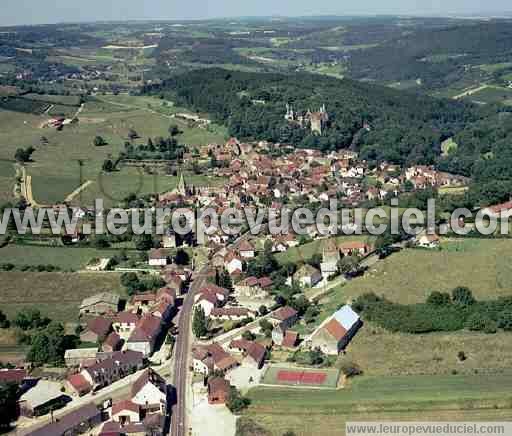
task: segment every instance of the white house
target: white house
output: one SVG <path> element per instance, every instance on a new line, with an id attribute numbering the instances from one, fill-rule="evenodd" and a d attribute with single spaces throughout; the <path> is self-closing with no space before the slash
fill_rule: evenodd
<path id="1" fill-rule="evenodd" d="M 227 254 L 224 264 L 224 265 L 229 274 L 233 274 L 237 270 L 241 272 L 243 271 L 243 262 L 241 258 L 236 255 L 231 254 Z"/>
<path id="2" fill-rule="evenodd" d="M 303 287 L 307 287 L 311 288 L 318 284 L 322 279 L 322 275 L 320 271 L 314 267 L 308 264 L 306 264 L 296 272 L 293 277 L 295 281 L 299 283 Z"/>
<path id="3" fill-rule="evenodd" d="M 241 256 L 246 259 L 251 259 L 255 257 L 255 250 L 253 246 L 249 241 L 243 240 L 240 244 L 238 248 Z"/>
<path id="4" fill-rule="evenodd" d="M 148 258 L 148 262 L 150 266 L 163 267 L 167 266 L 169 262 L 170 258 L 170 254 L 168 250 L 166 249 L 155 249 L 150 251 Z"/>
<path id="5" fill-rule="evenodd" d="M 138 405 L 147 412 L 160 412 L 165 416 L 167 409 L 167 385 L 164 379 L 156 372 L 150 368 L 147 368 L 133 384 L 131 392 L 132 396 L 132 402 Z"/>
<path id="6" fill-rule="evenodd" d="M 117 402 L 112 405 L 111 417 L 114 422 L 118 422 L 122 425 L 126 425 L 134 423 L 138 423 L 141 421 L 140 412 L 140 406 L 136 404 L 129 400 L 123 400 L 118 402 Z"/>
<path id="7" fill-rule="evenodd" d="M 209 294 L 205 294 L 200 296 L 196 303 L 197 305 L 201 307 L 205 315 L 208 317 L 216 306 L 218 305 L 218 300 L 215 295 Z"/>
<path id="8" fill-rule="evenodd" d="M 162 327 L 161 323 L 161 319 L 150 314 L 147 314 L 141 318 L 136 327 L 130 335 L 126 344 L 126 349 L 143 353 L 144 357 L 153 353 L 156 342 L 161 332 Z"/>
<path id="9" fill-rule="evenodd" d="M 193 369 L 195 373 L 206 375 L 210 374 L 211 371 L 213 371 L 213 358 L 209 357 L 207 351 L 198 347 L 197 349 L 193 349 L 192 353 L 193 361 Z"/>

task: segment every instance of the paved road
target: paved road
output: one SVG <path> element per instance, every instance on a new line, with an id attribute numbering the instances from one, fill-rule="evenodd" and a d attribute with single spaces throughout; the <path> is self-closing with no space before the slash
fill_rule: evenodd
<path id="1" fill-rule="evenodd" d="M 188 364 L 191 348 L 190 334 L 191 321 L 195 296 L 206 281 L 206 277 L 207 267 L 205 267 L 197 273 L 187 294 L 180 310 L 178 328 L 179 333 L 176 339 L 174 360 L 175 364 L 174 373 L 174 385 L 176 389 L 176 403 L 173 407 L 172 411 L 171 426 L 171 436 L 185 436 L 188 432 L 186 422 L 186 396 L 188 385 Z"/>
<path id="2" fill-rule="evenodd" d="M 189 291 L 186 296 L 179 314 L 178 331 L 179 331 L 174 350 L 174 377 L 173 384 L 176 390 L 176 404 L 172 407 L 171 424 L 171 436 L 185 436 L 188 432 L 188 428 L 186 420 L 186 397 L 188 385 L 188 364 L 191 353 L 191 324 L 194 302 L 194 297 L 206 281 L 206 273 L 208 270 L 208 263 L 196 274 Z M 250 232 L 246 232 L 230 244 L 229 248 L 236 248 L 243 240 L 247 240 L 251 238 Z"/>

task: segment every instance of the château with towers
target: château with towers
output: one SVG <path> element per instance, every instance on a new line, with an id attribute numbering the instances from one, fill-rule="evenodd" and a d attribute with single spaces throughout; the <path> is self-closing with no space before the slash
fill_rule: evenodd
<path id="1" fill-rule="evenodd" d="M 326 110 L 325 103 L 316 113 L 309 110 L 305 113 L 297 112 L 294 110 L 292 105 L 288 104 L 286 106 L 287 110 L 285 118 L 289 123 L 295 124 L 303 128 L 310 128 L 312 133 L 321 135 L 324 131 L 329 121 L 329 116 Z"/>

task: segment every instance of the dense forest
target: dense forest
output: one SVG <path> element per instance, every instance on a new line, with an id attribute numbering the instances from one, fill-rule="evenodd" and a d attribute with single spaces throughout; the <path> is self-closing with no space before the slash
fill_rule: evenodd
<path id="1" fill-rule="evenodd" d="M 512 60 L 512 23 L 508 21 L 495 21 L 495 22 L 461 25 L 438 29 L 423 29 L 408 33 L 371 48 L 351 52 L 348 64 L 350 77 L 359 79 L 363 78 L 381 81 L 394 81 L 422 79 L 424 85 L 429 88 L 440 88 L 449 85 L 466 73 L 468 66 L 507 62 Z"/>

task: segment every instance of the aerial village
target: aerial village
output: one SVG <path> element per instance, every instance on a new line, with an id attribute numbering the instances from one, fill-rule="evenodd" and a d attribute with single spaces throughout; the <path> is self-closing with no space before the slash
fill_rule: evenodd
<path id="1" fill-rule="evenodd" d="M 254 236 L 248 231 L 238 238 L 225 235 L 220 228 L 207 234 L 206 257 L 201 261 L 176 263 L 176 249 L 195 249 L 194 236 L 183 238 L 169 231 L 147 255 L 146 267 L 165 285 L 148 292 L 136 292 L 125 302 L 118 295 L 106 292 L 85 299 L 79 308 L 81 322 L 78 331 L 82 347 L 65 351 L 66 372 L 64 377 L 36 379 L 30 377 L 24 368 L 0 370 L 0 380 L 13 380 L 22 387 L 20 428 L 27 426 L 27 434 L 38 436 L 76 433 L 95 428 L 95 434 L 158 435 L 168 431 L 172 408 L 181 392 L 175 386 L 178 368 L 184 367 L 180 383 L 193 394 L 186 406 L 194 417 L 194 407 L 219 407 L 232 417 L 225 404 L 243 400 L 242 393 L 259 384 L 276 382 L 294 386 L 331 384 L 334 389 L 343 385 L 343 374 L 333 375 L 321 368 L 331 365 L 345 350 L 364 323 L 348 301 L 324 319 L 312 330 L 304 327 L 317 318 L 319 297 L 355 274 L 363 273 L 362 262 L 376 253 L 372 238 L 344 241 L 337 227 L 328 235 L 320 235 L 315 226 L 309 226 L 305 235 L 287 234 L 271 235 L 267 232 Z M 182 173 L 177 188 L 154 197 L 154 205 L 176 208 L 200 206 L 213 208 L 220 213 L 229 207 L 258 209 L 265 206 L 278 209 L 292 205 L 318 205 L 336 199 L 347 208 L 375 205 L 400 194 L 432 187 L 464 187 L 468 180 L 425 166 L 415 166 L 403 169 L 385 162 L 370 170 L 355 152 L 345 150 L 329 153 L 264 142 L 242 143 L 232 137 L 226 144 L 213 144 L 200 148 L 200 156 L 214 159 L 218 163 L 211 176 L 228 180 L 222 188 L 189 185 Z M 298 115 L 290 106 L 285 118 L 320 133 L 328 117 L 325 106 L 318 112 Z M 424 235 L 415 241 L 420 247 L 435 248 L 439 241 L 437 237 Z M 274 259 L 286 254 L 295 249 L 300 257 L 284 267 Z M 318 241 L 315 252 L 301 254 L 301 247 Z M 108 258 L 89 268 L 100 271 L 109 265 Z M 191 322 L 193 332 L 190 343 L 183 338 Z M 184 342 L 185 357 L 179 354 L 178 345 Z M 185 308 L 186 295 L 192 307 Z M 288 289 L 287 295 L 277 290 Z"/>

